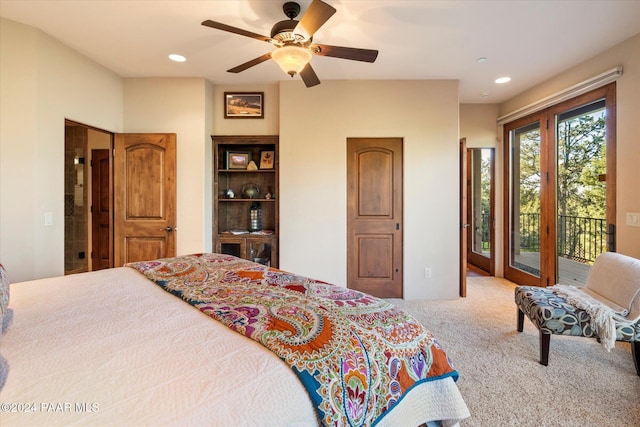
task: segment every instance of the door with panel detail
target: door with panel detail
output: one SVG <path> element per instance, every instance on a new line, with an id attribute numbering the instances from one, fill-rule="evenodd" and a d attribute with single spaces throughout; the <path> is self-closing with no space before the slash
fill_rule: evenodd
<path id="1" fill-rule="evenodd" d="M 110 268 L 112 264 L 111 235 L 112 230 L 111 217 L 111 183 L 110 176 L 111 170 L 110 159 L 110 149 L 92 149 L 91 166 L 92 180 L 91 189 L 92 193 L 91 206 L 92 227 L 91 252 L 92 262 L 91 271 Z"/>
<path id="2" fill-rule="evenodd" d="M 176 134 L 116 134 L 114 146 L 114 220 L 115 224 L 114 247 L 114 263 L 117 268 L 125 263 L 176 256 Z"/>
<path id="3" fill-rule="evenodd" d="M 402 250 L 402 194 L 403 190 L 402 175 L 402 138 L 347 138 L 347 179 L 348 183 L 347 206 L 347 265 L 348 287 L 384 298 L 399 298 L 403 297 Z"/>

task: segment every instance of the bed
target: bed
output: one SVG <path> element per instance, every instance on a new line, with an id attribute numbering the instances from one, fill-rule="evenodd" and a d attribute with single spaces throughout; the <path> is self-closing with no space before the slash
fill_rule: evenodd
<path id="1" fill-rule="evenodd" d="M 196 254 L 174 258 L 137 263 L 118 268 L 12 284 L 9 305 L 10 324 L 0 339 L 0 353 L 5 363 L 5 381 L 0 394 L 2 425 L 205 425 L 216 426 L 407 425 L 455 425 L 470 415 L 455 383 L 458 373 L 433 336 L 412 317 L 384 300 L 226 255 Z"/>

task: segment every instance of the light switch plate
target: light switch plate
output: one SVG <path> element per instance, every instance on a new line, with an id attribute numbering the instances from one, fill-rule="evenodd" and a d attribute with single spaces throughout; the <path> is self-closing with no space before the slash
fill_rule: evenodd
<path id="1" fill-rule="evenodd" d="M 53 224 L 53 213 L 51 212 L 45 212 L 44 215 L 44 225 L 47 226 L 52 226 Z"/>
<path id="2" fill-rule="evenodd" d="M 640 227 L 640 213 L 627 212 L 626 215 L 626 225 L 631 226 Z"/>

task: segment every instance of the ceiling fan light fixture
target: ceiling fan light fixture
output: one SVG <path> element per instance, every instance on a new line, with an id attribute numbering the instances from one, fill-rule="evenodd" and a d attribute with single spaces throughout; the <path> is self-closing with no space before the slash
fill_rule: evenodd
<path id="1" fill-rule="evenodd" d="M 294 45 L 285 45 L 274 50 L 271 54 L 272 59 L 281 67 L 281 69 L 292 77 L 297 73 L 300 73 L 312 58 L 312 54 L 309 49 Z"/>

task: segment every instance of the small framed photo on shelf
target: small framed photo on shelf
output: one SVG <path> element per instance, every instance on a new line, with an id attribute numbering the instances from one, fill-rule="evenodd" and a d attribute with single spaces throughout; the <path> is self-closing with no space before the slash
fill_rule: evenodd
<path id="1" fill-rule="evenodd" d="M 226 169 L 247 169 L 248 164 L 251 160 L 251 152 L 233 151 L 226 151 Z"/>
<path id="2" fill-rule="evenodd" d="M 274 162 L 275 152 L 273 151 L 262 151 L 261 154 L 260 160 L 260 164 L 259 168 L 262 169 L 273 169 L 274 167 Z"/>
<path id="3" fill-rule="evenodd" d="M 236 118 L 256 118 L 260 119 L 264 118 L 264 92 L 224 92 L 224 117 L 229 119 Z"/>

